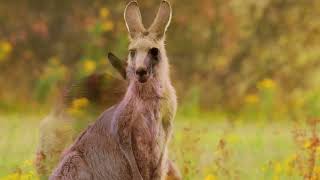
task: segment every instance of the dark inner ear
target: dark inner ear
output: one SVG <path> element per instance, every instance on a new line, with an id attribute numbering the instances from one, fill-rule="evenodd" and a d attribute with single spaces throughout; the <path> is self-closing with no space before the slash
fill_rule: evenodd
<path id="1" fill-rule="evenodd" d="M 114 53 L 109 52 L 108 54 L 108 58 L 111 64 L 121 75 L 125 80 L 126 78 L 126 62 L 122 60 L 113 54 Z"/>

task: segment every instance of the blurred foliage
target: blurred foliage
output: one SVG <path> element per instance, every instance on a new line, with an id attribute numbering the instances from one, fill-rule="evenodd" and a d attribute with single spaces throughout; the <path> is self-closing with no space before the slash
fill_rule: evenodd
<path id="1" fill-rule="evenodd" d="M 182 112 L 191 115 L 197 115 L 202 111 L 224 111 L 229 112 L 248 111 L 256 113 L 248 113 L 249 118 L 281 118 L 285 113 L 294 119 L 299 117 L 301 113 L 312 116 L 317 115 L 319 104 L 320 44 L 320 1 L 284 0 L 262 0 L 258 1 L 246 0 L 200 0 L 196 1 L 186 0 L 171 0 L 174 12 L 172 22 L 167 34 L 167 47 L 170 60 L 174 84 L 177 89 Z M 123 18 L 123 10 L 127 1 L 96 0 L 92 1 L 67 1 L 13 0 L 9 1 L 5 0 L 0 2 L 0 107 L 7 107 L 11 104 L 30 104 L 37 106 L 45 102 L 51 102 L 60 84 L 70 77 L 78 79 L 96 72 L 106 72 L 110 74 L 116 74 L 106 59 L 107 51 L 113 51 L 121 57 L 126 57 L 128 43 L 127 32 Z M 139 0 L 141 10 L 146 26 L 151 23 L 159 3 L 155 1 Z"/>

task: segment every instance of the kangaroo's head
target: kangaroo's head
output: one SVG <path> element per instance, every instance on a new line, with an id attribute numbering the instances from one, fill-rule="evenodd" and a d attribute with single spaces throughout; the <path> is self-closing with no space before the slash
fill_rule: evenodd
<path id="1" fill-rule="evenodd" d="M 124 13 L 124 17 L 129 34 L 130 38 L 129 51 L 127 62 L 127 77 L 131 82 L 131 80 L 136 81 L 140 83 L 145 83 L 151 78 L 149 77 L 161 79 L 168 75 L 168 61 L 166 55 L 164 44 L 165 37 L 165 33 L 170 23 L 171 17 L 171 7 L 168 1 L 163 0 L 160 5 L 157 15 L 150 27 L 146 29 L 143 24 L 137 1 L 132 1 L 127 5 Z"/>

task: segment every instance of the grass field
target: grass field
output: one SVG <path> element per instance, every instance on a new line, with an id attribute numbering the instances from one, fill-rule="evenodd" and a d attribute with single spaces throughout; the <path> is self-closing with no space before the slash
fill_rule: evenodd
<path id="1" fill-rule="evenodd" d="M 250 179 L 254 180 L 261 179 L 302 179 L 294 169 L 290 169 L 290 159 L 295 158 L 298 149 L 294 142 L 292 132 L 293 124 L 284 122 L 246 123 L 239 122 L 231 123 L 224 121 L 214 122 L 214 117 L 196 121 L 179 116 L 175 123 L 175 130 L 173 138 L 171 142 L 170 156 L 177 162 L 185 179 L 195 180 L 200 179 L 212 180 L 215 179 Z M 0 115 L 0 179 L 9 179 L 10 174 L 18 173 L 30 173 L 25 179 L 36 179 L 34 170 L 32 168 L 32 162 L 37 144 L 38 132 L 38 127 L 40 116 L 4 115 Z"/>

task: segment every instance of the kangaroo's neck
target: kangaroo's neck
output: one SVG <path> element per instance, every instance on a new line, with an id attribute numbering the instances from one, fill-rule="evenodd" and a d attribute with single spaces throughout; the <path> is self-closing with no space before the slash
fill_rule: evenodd
<path id="1" fill-rule="evenodd" d="M 130 83 L 129 88 L 128 86 L 128 91 L 126 95 L 130 97 L 130 99 L 134 99 L 144 101 L 157 100 L 161 98 L 163 94 L 163 86 L 161 82 L 154 78 L 150 78 L 147 82 L 143 83 L 140 83 L 136 81 Z"/>
<path id="2" fill-rule="evenodd" d="M 158 72 L 157 76 L 150 77 L 148 81 L 144 83 L 140 83 L 136 80 L 131 80 L 131 81 L 127 90 L 127 92 L 125 98 L 134 99 L 138 99 L 144 101 L 154 100 L 158 100 L 164 97 L 172 87 L 171 82 L 169 76 L 168 70 L 164 70 L 163 72 Z"/>

